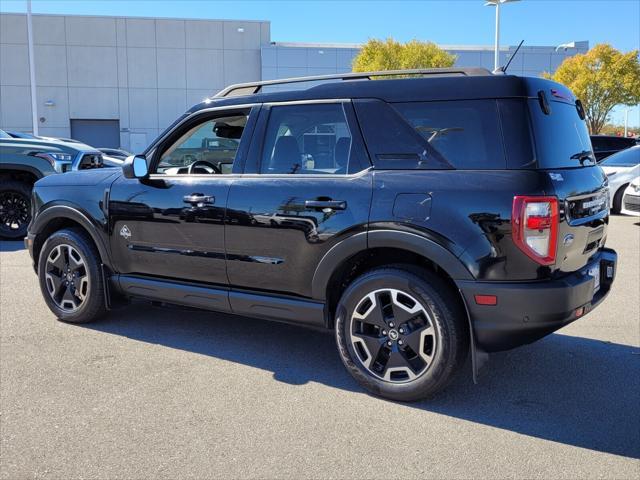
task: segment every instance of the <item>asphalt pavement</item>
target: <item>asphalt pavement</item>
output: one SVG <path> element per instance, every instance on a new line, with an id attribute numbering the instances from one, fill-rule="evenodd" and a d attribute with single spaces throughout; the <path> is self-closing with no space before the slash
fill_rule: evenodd
<path id="1" fill-rule="evenodd" d="M 363 392 L 342 367 L 331 334 L 255 319 L 178 309 L 163 309 L 140 304 L 111 312 L 106 319 L 84 326 L 59 323 L 45 306 L 28 255 L 20 242 L 0 242 L 0 479 L 138 478 L 617 478 L 640 479 L 640 219 L 616 216 L 611 219 L 608 244 L 619 252 L 619 268 L 613 292 L 595 312 L 537 343 L 492 356 L 477 385 L 472 382 L 469 364 L 446 391 L 429 401 L 405 405 L 375 398 Z"/>

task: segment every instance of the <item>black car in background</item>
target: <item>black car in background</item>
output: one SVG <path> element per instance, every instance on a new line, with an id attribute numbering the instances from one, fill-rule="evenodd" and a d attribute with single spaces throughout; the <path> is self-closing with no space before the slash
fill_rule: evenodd
<path id="1" fill-rule="evenodd" d="M 534 341 L 584 316 L 600 304 L 613 286 L 617 255 L 605 246 L 609 216 L 607 178 L 593 155 L 581 104 L 566 87 L 543 79 L 491 74 L 485 69 L 447 69 L 419 71 L 360 73 L 232 86 L 186 112 L 140 155 L 126 159 L 122 169 L 104 169 L 49 176 L 35 184 L 32 220 L 26 240 L 47 306 L 64 322 L 92 322 L 122 299 L 135 298 L 289 322 L 333 330 L 344 366 L 362 386 L 377 395 L 397 400 L 418 400 L 443 389 L 471 353 L 474 375 L 488 352 L 508 349 Z M 311 81 L 312 87 L 285 89 L 287 84 Z"/>
<path id="2" fill-rule="evenodd" d="M 599 161 L 619 151 L 624 150 L 637 144 L 638 144 L 638 140 L 634 138 L 603 135 L 591 135 L 590 137 L 594 153 L 598 161 Z"/>

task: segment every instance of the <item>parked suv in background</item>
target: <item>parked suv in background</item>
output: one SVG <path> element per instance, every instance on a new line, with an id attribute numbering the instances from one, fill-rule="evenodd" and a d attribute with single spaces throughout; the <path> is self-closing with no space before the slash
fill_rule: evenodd
<path id="1" fill-rule="evenodd" d="M 31 188 L 38 179 L 51 174 L 98 167 L 102 166 L 102 157 L 100 152 L 86 145 L 79 143 L 71 143 L 50 139 L 13 137 L 0 129 L 0 238 L 21 239 L 25 237 L 30 217 Z"/>
<path id="2" fill-rule="evenodd" d="M 417 400 L 443 389 L 471 352 L 474 375 L 487 353 L 532 342 L 587 314 L 608 295 L 615 273 L 617 253 L 605 247 L 608 219 L 608 181 L 593 155 L 581 105 L 564 86 L 542 79 L 493 74 L 481 68 L 365 73 L 234 85 L 186 112 L 140 156 L 128 158 L 121 172 L 105 171 L 79 172 L 40 180 L 34 189 L 33 216 L 27 240 L 47 306 L 63 321 L 80 323 L 97 319 L 121 296 L 279 320 L 334 330 L 342 362 L 356 380 L 374 394 L 397 400 Z"/>

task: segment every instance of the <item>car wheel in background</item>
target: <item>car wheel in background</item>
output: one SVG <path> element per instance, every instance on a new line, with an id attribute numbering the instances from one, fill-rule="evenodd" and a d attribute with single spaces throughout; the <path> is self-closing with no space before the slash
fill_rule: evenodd
<path id="1" fill-rule="evenodd" d="M 27 232 L 27 228 L 31 218 L 31 191 L 32 187 L 28 184 L 23 182 L 12 180 L 2 182 L 0 189 L 0 237 L 13 240 L 25 238 Z"/>

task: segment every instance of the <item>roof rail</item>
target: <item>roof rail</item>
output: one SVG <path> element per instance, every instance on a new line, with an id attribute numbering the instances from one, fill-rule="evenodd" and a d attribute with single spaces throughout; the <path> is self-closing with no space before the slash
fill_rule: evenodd
<path id="1" fill-rule="evenodd" d="M 493 75 L 490 71 L 484 68 L 475 67 L 473 68 L 446 68 L 424 69 L 393 70 L 385 71 L 363 72 L 335 74 L 282 79 L 253 82 L 231 85 L 218 92 L 214 97 L 225 97 L 247 95 L 259 93 L 264 86 L 281 85 L 296 83 L 318 81 L 341 80 L 345 81 L 356 80 L 370 80 L 374 77 L 378 77 L 404 75 L 434 75 L 453 76 L 457 75 L 464 76 L 480 76 Z"/>

